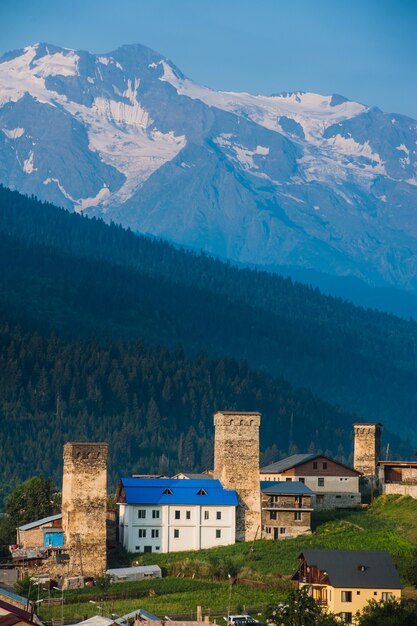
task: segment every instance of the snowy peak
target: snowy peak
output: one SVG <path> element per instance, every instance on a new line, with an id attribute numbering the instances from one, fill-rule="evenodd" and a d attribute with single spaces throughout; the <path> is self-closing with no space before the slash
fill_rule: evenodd
<path id="1" fill-rule="evenodd" d="M 338 95 L 323 95 L 308 92 L 282 93 L 269 96 L 213 90 L 193 82 L 162 54 L 138 44 L 123 46 L 110 53 L 96 54 L 39 43 L 4 55 L 0 60 L 0 183 L 68 208 L 113 219 L 138 231 L 146 232 L 241 262 L 268 265 L 295 265 L 336 274 L 353 275 L 376 284 L 399 284 L 417 290 L 417 218 L 417 125 L 414 120 L 397 114 L 390 115 Z"/>

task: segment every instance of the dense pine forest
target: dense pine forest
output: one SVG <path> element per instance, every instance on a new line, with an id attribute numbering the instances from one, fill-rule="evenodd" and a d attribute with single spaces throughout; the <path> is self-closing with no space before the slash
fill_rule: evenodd
<path id="1" fill-rule="evenodd" d="M 246 359 L 251 367 L 288 379 L 294 385 L 308 388 L 325 400 L 357 414 L 360 419 L 378 419 L 391 429 L 416 441 L 417 376 L 416 359 L 417 323 L 375 311 L 365 310 L 332 297 L 324 296 L 317 290 L 266 272 L 240 269 L 205 256 L 179 250 L 166 243 L 152 240 L 97 220 L 90 220 L 2 188 L 0 194 L 0 314 L 4 321 L 18 321 L 28 328 L 45 332 L 52 330 L 69 339 L 95 336 L 100 342 L 109 337 L 129 341 L 140 339 L 146 345 L 183 346 L 186 356 L 193 358 L 202 351 L 214 358 L 230 357 Z"/>
<path id="2" fill-rule="evenodd" d="M 186 358 L 181 348 L 148 348 L 140 341 L 133 342 L 85 340 L 66 341 L 53 334 L 45 336 L 32 332 L 24 332 L 21 327 L 2 324 L 0 328 L 0 480 L 0 499 L 10 491 L 13 485 L 35 474 L 52 477 L 60 485 L 62 466 L 62 444 L 69 440 L 109 441 L 109 488 L 113 489 L 119 476 L 139 472 L 175 472 L 180 470 L 198 470 L 213 467 L 213 412 L 218 409 L 258 410 L 262 413 L 261 436 L 262 460 L 266 463 L 298 451 L 324 451 L 346 462 L 351 461 L 353 416 L 322 401 L 306 390 L 294 390 L 287 382 L 250 369 L 245 362 L 227 358 L 213 360 L 204 355 L 192 360 Z M 393 435 L 386 433 L 395 453 L 406 454 L 410 451 Z"/>

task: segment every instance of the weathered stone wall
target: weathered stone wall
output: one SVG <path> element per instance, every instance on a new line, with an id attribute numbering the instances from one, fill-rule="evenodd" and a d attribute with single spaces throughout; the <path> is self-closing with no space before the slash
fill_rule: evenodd
<path id="1" fill-rule="evenodd" d="M 412 485 L 405 483 L 386 484 L 386 483 L 382 485 L 382 494 L 387 495 L 393 494 L 400 495 L 409 496 L 417 499 L 417 485 Z"/>
<path id="2" fill-rule="evenodd" d="M 217 412 L 214 416 L 215 434 L 214 457 L 214 477 L 220 480 L 225 488 L 236 490 L 239 500 L 239 504 L 236 514 L 236 539 L 242 541 L 249 541 L 261 537 L 261 518 L 259 468 L 259 437 L 260 413 Z"/>
<path id="3" fill-rule="evenodd" d="M 377 472 L 377 464 L 380 458 L 380 449 L 381 427 L 381 423 L 354 423 L 354 468 L 365 476 L 376 476 Z"/>
<path id="4" fill-rule="evenodd" d="M 62 525 L 65 536 L 65 545 L 68 549 L 70 556 L 70 561 L 68 575 L 98 576 L 106 572 L 106 543 L 107 465 L 108 443 L 65 443 L 63 459 L 64 460 L 62 502 Z"/>
<path id="5" fill-rule="evenodd" d="M 295 511 L 276 510 L 278 511 L 263 510 L 262 515 L 263 529 L 262 538 L 280 540 L 295 537 L 302 534 L 311 533 L 311 512 L 300 510 L 301 520 L 295 520 Z"/>

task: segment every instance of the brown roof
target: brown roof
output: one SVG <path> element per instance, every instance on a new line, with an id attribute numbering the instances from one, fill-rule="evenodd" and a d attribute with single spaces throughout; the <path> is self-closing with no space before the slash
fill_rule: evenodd
<path id="1" fill-rule="evenodd" d="M 29 619 L 25 619 L 16 615 L 9 613 L 8 614 L 0 616 L 0 626 L 13 626 L 22 622 L 24 622 L 28 624 L 34 624 L 32 623 L 34 622 Z"/>

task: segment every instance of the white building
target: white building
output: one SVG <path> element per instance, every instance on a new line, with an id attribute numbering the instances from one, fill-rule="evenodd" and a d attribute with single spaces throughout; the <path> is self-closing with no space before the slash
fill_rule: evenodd
<path id="1" fill-rule="evenodd" d="M 186 480 L 170 479 L 123 478 L 119 484 L 116 500 L 119 506 L 119 540 L 129 552 L 170 552 L 186 550 L 196 550 L 235 543 L 235 527 L 236 507 L 238 503 L 236 492 L 224 489 L 218 480 L 208 479 L 190 479 Z"/>
<path id="2" fill-rule="evenodd" d="M 354 507 L 361 503 L 361 496 L 359 486 L 360 472 L 329 457 L 317 454 L 295 454 L 260 469 L 260 480 L 272 482 L 283 481 L 300 481 L 316 493 L 313 499 L 314 508 L 347 508 Z"/>

